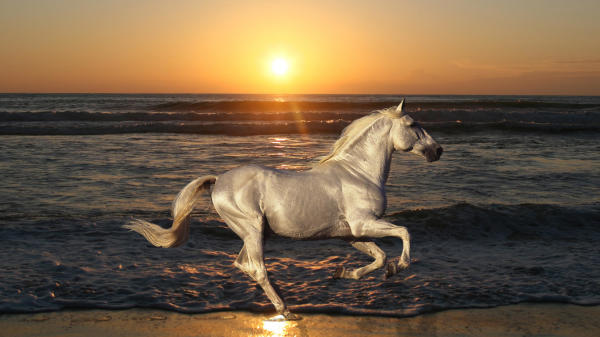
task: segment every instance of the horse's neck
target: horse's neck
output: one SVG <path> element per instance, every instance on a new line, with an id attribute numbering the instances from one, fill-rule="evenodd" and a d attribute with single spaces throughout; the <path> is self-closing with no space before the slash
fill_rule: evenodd
<path id="1" fill-rule="evenodd" d="M 384 185 L 388 177 L 392 152 L 393 154 L 393 145 L 389 136 L 389 132 L 382 132 L 381 130 L 375 134 L 368 132 L 360 136 L 353 145 L 336 156 L 338 164 L 344 166 L 353 171 L 363 176 L 369 180 L 379 185 Z"/>

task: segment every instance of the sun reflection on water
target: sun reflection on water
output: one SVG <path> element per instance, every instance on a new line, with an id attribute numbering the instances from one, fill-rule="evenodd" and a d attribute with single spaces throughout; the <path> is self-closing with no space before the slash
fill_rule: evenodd
<path id="1" fill-rule="evenodd" d="M 263 329 L 267 333 L 263 336 L 276 337 L 280 337 L 287 336 L 288 330 L 296 326 L 296 322 L 283 320 L 263 320 Z"/>
<path id="2" fill-rule="evenodd" d="M 288 138 L 284 137 L 273 137 L 269 138 L 271 144 L 274 144 L 274 147 L 279 148 L 283 148 L 284 146 L 284 142 L 289 140 Z"/>

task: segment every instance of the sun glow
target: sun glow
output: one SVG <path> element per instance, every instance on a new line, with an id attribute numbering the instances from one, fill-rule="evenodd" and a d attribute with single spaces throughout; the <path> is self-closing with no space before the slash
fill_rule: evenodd
<path id="1" fill-rule="evenodd" d="M 278 337 L 289 336 L 288 331 L 292 328 L 296 327 L 296 323 L 285 320 L 281 315 L 271 318 L 275 320 L 267 320 L 263 321 L 263 329 L 269 332 L 272 337 Z"/>
<path id="2" fill-rule="evenodd" d="M 288 72 L 289 66 L 288 61 L 282 58 L 277 58 L 272 61 L 271 66 L 271 70 L 274 74 L 278 76 L 282 76 L 286 74 Z"/>

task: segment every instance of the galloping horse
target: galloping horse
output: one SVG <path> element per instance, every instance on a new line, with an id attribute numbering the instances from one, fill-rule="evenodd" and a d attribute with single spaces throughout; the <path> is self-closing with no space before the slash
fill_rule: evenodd
<path id="1" fill-rule="evenodd" d="M 172 205 L 173 225 L 166 229 L 143 220 L 135 220 L 124 226 L 141 234 L 154 245 L 160 247 L 176 247 L 186 242 L 189 236 L 190 214 L 196 201 L 214 185 L 211 196 L 214 207 L 229 227 L 243 240 L 244 244 L 234 264 L 259 284 L 275 307 L 280 319 L 298 319 L 299 317 L 289 311 L 285 303 L 269 281 L 263 257 L 263 240 L 266 229 L 281 236 L 297 239 L 318 239 L 339 238 L 345 240 L 357 249 L 376 259 L 371 264 L 350 271 L 340 266 L 333 277 L 356 279 L 386 265 L 386 278 L 408 267 L 410 263 L 410 236 L 405 227 L 395 225 L 381 219 L 386 207 L 385 184 L 389 174 L 391 155 L 396 150 L 420 155 L 430 162 L 438 160 L 443 150 L 434 139 L 409 116 L 402 111 L 404 100 L 397 107 L 380 110 L 356 120 L 345 128 L 329 154 L 310 170 L 298 172 L 281 170 L 253 165 L 241 166 L 217 176 L 203 176 L 192 181 L 179 192 Z M 389 236 L 400 237 L 404 243 L 401 258 L 386 260 L 386 254 L 369 238 L 379 238 Z"/>

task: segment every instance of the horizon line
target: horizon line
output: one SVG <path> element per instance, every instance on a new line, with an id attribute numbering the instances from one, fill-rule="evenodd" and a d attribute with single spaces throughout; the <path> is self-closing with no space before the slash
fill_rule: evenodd
<path id="1" fill-rule="evenodd" d="M 447 93 L 425 94 L 390 93 L 236 93 L 214 92 L 0 92 L 0 95 L 243 95 L 266 96 L 353 96 L 404 96 L 408 97 L 415 96 L 553 96 L 590 97 L 600 97 L 600 95 L 580 94 L 536 94 L 532 93 L 506 94 L 451 94 Z"/>

